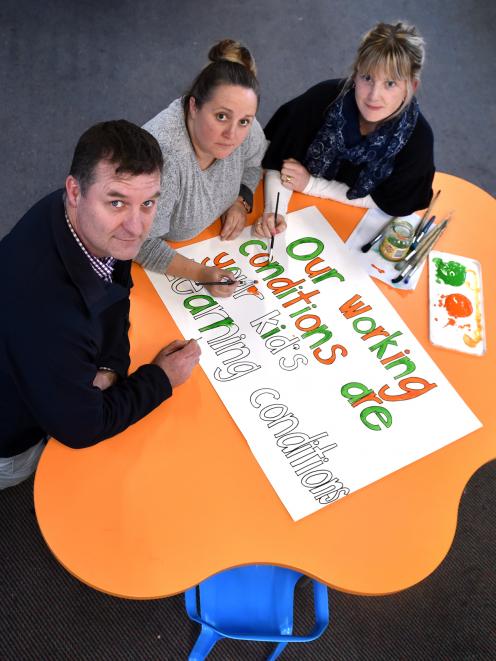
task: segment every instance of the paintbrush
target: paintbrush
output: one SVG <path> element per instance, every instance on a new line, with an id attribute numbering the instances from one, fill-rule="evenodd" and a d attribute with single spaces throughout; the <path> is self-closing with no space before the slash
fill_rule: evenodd
<path id="1" fill-rule="evenodd" d="M 428 233 L 435 220 L 436 216 L 434 214 L 427 222 L 418 234 L 414 239 L 410 247 L 410 251 L 415 250 L 422 240 Z"/>
<path id="2" fill-rule="evenodd" d="M 277 194 L 275 210 L 274 217 L 275 226 L 274 225 L 274 230 L 275 232 L 275 227 L 277 225 L 277 217 L 279 201 L 280 193 L 279 191 Z M 274 242 L 275 234 L 272 234 L 270 244 L 269 260 L 267 261 L 271 262 L 272 260 L 273 254 Z"/>
<path id="3" fill-rule="evenodd" d="M 361 247 L 361 251 L 364 253 L 368 252 L 372 246 L 376 243 L 383 237 L 386 230 L 390 223 L 396 219 L 396 217 L 391 217 L 387 222 L 373 238 L 369 242 L 365 244 Z"/>
<path id="4" fill-rule="evenodd" d="M 406 263 L 412 260 L 415 255 L 418 254 L 418 250 L 419 250 L 423 240 L 428 236 L 429 230 L 434 222 L 436 216 L 432 216 L 430 220 L 426 224 L 423 229 L 420 233 L 418 237 L 414 239 L 414 240 L 410 247 L 409 251 L 405 257 L 396 263 L 395 268 L 397 270 L 402 270 Z"/>
<path id="5" fill-rule="evenodd" d="M 394 283 L 398 283 L 410 273 L 425 253 L 426 249 L 435 242 L 440 231 L 440 230 L 446 226 L 441 223 L 436 229 L 430 232 L 428 236 L 424 237 L 424 241 L 420 244 L 413 258 L 404 264 L 401 271 L 398 276 L 391 280 Z"/>
<path id="6" fill-rule="evenodd" d="M 431 237 L 433 232 L 439 229 L 443 222 L 450 222 L 453 212 L 451 211 L 446 218 L 437 225 L 435 229 L 428 233 L 423 234 L 422 238 L 416 247 L 408 253 L 406 257 L 395 265 L 395 269 L 399 270 L 403 269 L 405 265 L 418 255 L 420 249 L 421 249 L 423 242 Z"/>
<path id="7" fill-rule="evenodd" d="M 426 259 L 427 259 L 430 252 L 433 249 L 434 245 L 438 240 L 442 234 L 445 230 L 447 225 L 447 220 L 440 229 L 438 234 L 435 240 L 431 244 L 425 254 L 416 261 L 412 269 L 408 275 L 404 279 L 404 285 L 408 284 L 410 280 L 418 269 L 419 269 Z"/>
<path id="8" fill-rule="evenodd" d="M 424 225 L 426 224 L 433 207 L 439 196 L 442 190 L 438 190 L 433 196 L 430 203 L 428 207 L 424 213 L 415 231 L 414 238 L 414 242 L 416 238 L 417 239 L 420 233 L 424 229 Z"/>
<path id="9" fill-rule="evenodd" d="M 449 221 L 448 217 L 427 235 L 419 246 L 416 253 L 415 258 L 408 262 L 403 268 L 399 275 L 391 281 L 396 284 L 402 280 L 408 275 L 411 277 L 412 272 L 428 253 L 446 227 Z"/>

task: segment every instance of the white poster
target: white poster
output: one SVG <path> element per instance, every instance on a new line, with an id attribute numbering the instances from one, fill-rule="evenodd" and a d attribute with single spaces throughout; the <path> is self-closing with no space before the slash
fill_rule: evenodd
<path id="1" fill-rule="evenodd" d="M 297 520 L 335 501 L 479 428 L 480 424 L 358 262 L 317 209 L 312 207 L 288 215 L 288 231 L 275 239 L 273 262 L 267 264 L 269 243 L 252 235 L 249 227 L 235 241 L 221 242 L 218 237 L 183 248 L 178 252 L 197 261 L 229 269 L 240 284 L 232 298 L 213 298 L 203 287 L 188 280 L 148 272 L 149 277 L 185 338 L 198 338 L 202 349 L 201 365 L 293 520 Z M 242 283 L 246 278 L 259 280 L 255 286 Z M 440 411 L 449 411 L 451 415 L 439 415 Z"/>

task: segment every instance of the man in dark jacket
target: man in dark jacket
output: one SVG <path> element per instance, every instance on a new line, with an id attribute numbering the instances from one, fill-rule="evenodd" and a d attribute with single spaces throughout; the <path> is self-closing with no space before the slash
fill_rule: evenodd
<path id="1" fill-rule="evenodd" d="M 150 364 L 142 365 L 129 376 L 129 305 L 131 260 L 138 252 L 148 233 L 155 215 L 163 163 L 159 144 L 148 132 L 124 120 L 100 123 L 85 132 L 78 142 L 65 187 L 38 201 L 0 243 L 0 299 L 3 309 L 0 331 L 0 489 L 16 484 L 33 473 L 48 435 L 73 448 L 87 447 L 119 433 L 147 414 L 172 394 L 172 389 L 186 380 L 199 360 L 200 350 L 196 341 L 174 342 L 163 348 Z"/>

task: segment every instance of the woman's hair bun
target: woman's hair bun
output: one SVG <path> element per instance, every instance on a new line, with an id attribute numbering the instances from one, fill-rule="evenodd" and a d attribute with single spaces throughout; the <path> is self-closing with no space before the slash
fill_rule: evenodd
<path id="1" fill-rule="evenodd" d="M 212 46 L 208 54 L 209 60 L 214 63 L 224 60 L 239 64 L 243 66 L 254 76 L 256 76 L 256 66 L 255 61 L 250 52 L 246 47 L 239 42 L 231 39 L 225 39 L 218 42 Z"/>
<path id="2" fill-rule="evenodd" d="M 201 108 L 211 97 L 215 89 L 221 85 L 240 86 L 251 90 L 255 93 L 258 103 L 260 96 L 259 85 L 256 75 L 256 67 L 255 62 L 249 50 L 240 43 L 231 39 L 224 39 L 213 45 L 208 54 L 210 62 L 202 69 L 193 82 L 190 88 L 183 97 L 183 106 L 186 116 L 188 116 L 190 99 L 194 97 L 196 108 Z"/>

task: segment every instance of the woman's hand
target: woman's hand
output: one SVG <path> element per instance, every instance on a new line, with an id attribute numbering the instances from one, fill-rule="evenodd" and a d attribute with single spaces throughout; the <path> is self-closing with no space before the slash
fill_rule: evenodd
<path id="1" fill-rule="evenodd" d="M 281 171 L 281 182 L 283 186 L 289 190 L 301 192 L 306 188 L 311 176 L 307 169 L 300 163 L 296 160 L 291 158 L 283 161 Z"/>
<path id="2" fill-rule="evenodd" d="M 211 282 L 232 281 L 233 284 L 221 285 L 205 285 L 206 289 L 215 297 L 227 297 L 232 295 L 238 285 L 234 280 L 233 274 L 230 270 L 205 265 L 197 262 L 178 253 L 175 253 L 166 272 L 168 276 L 178 276 L 196 282 Z"/>
<path id="3" fill-rule="evenodd" d="M 238 284 L 234 279 L 232 272 L 228 270 L 215 267 L 210 267 L 202 265 L 197 277 L 197 281 L 202 282 L 232 282 L 232 284 L 223 284 L 205 285 L 205 287 L 213 297 L 228 297 L 233 295 Z"/>
<path id="4" fill-rule="evenodd" d="M 269 238 L 274 235 L 284 232 L 287 226 L 284 216 L 278 214 L 276 221 L 274 213 L 269 213 L 265 212 L 262 217 L 258 219 L 258 221 L 253 224 L 252 228 L 254 236 Z"/>
<path id="5" fill-rule="evenodd" d="M 246 226 L 247 212 L 242 202 L 238 199 L 229 207 L 225 213 L 221 215 L 221 224 L 222 226 L 220 236 L 221 240 L 231 240 L 236 238 Z"/>

